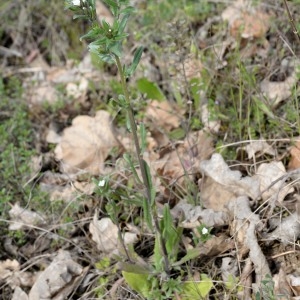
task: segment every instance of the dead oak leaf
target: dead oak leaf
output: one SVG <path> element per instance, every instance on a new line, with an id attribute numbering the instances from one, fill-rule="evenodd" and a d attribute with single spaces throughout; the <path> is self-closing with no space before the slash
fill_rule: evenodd
<path id="1" fill-rule="evenodd" d="M 56 158 L 61 161 L 61 167 L 64 172 L 73 174 L 82 171 L 86 171 L 94 175 L 100 174 L 103 169 L 103 164 L 112 148 L 119 145 L 119 144 L 114 135 L 111 123 L 110 115 L 105 111 L 98 111 L 95 117 L 85 116 L 79 116 L 74 119 L 71 126 L 64 130 L 60 143 L 56 146 L 55 153 Z"/>
<path id="2" fill-rule="evenodd" d="M 210 177 L 204 181 L 201 185 L 201 198 L 204 202 L 206 207 L 215 209 L 219 210 L 223 210 L 227 203 L 233 198 L 246 195 L 254 199 L 255 199 L 260 195 L 259 182 L 257 179 L 249 177 L 242 177 L 241 172 L 237 171 L 232 171 L 226 163 L 220 154 L 216 153 L 212 155 L 211 160 L 205 160 L 200 163 L 200 170 L 205 177 Z M 215 198 L 211 198 L 211 192 L 215 192 Z"/>
<path id="3" fill-rule="evenodd" d="M 272 162 L 270 163 L 264 163 L 259 166 L 256 173 L 254 177 L 258 179 L 260 183 L 260 190 L 262 194 L 262 200 L 268 200 L 272 202 L 276 200 L 281 203 L 287 194 L 294 192 L 294 188 L 289 185 L 285 183 L 285 179 L 279 181 L 274 184 L 272 183 L 282 176 L 286 174 L 285 168 L 282 162 Z"/>
<path id="4" fill-rule="evenodd" d="M 153 122 L 154 125 L 159 127 L 159 128 L 163 129 L 167 132 L 175 128 L 178 128 L 180 124 L 181 118 L 181 116 L 183 113 L 179 107 L 174 104 L 175 105 L 172 105 L 167 101 L 160 102 L 156 100 L 152 100 L 149 104 L 146 110 L 146 118 Z"/>
<path id="5" fill-rule="evenodd" d="M 273 108 L 277 107 L 280 103 L 288 98 L 292 95 L 292 91 L 293 87 L 297 84 L 298 78 L 298 69 L 300 65 L 300 60 L 296 59 L 288 62 L 285 60 L 282 61 L 280 69 L 282 69 L 282 72 L 289 74 L 283 81 L 272 81 L 268 78 L 265 78 L 260 84 L 260 89 L 264 96 L 269 100 L 271 105 Z"/>
<path id="6" fill-rule="evenodd" d="M 291 158 L 289 163 L 288 168 L 289 171 L 294 170 L 298 168 L 300 168 L 300 141 L 297 141 L 294 146 L 291 147 L 290 152 Z"/>
<path id="7" fill-rule="evenodd" d="M 257 38 L 261 38 L 265 36 L 270 26 L 269 21 L 270 17 L 267 13 L 256 11 L 251 12 L 247 11 L 241 12 L 240 17 L 236 18 L 230 25 L 230 35 L 236 38 L 240 36 L 245 39 Z"/>
<path id="8" fill-rule="evenodd" d="M 89 229 L 93 240 L 97 245 L 98 250 L 106 253 L 115 254 L 119 253 L 119 249 L 121 249 L 119 243 L 118 227 L 112 222 L 110 218 L 103 218 L 98 221 L 98 213 L 96 212 L 91 223 L 90 222 Z M 123 239 L 125 245 L 135 243 L 137 240 L 137 232 L 125 232 Z"/>
<path id="9" fill-rule="evenodd" d="M 84 270 L 81 265 L 75 262 L 68 251 L 60 250 L 57 255 L 53 261 L 39 276 L 30 291 L 29 296 L 29 300 L 36 300 L 40 299 L 47 300 L 54 299 L 58 300 L 67 298 L 67 297 L 72 291 L 74 286 L 78 283 L 77 279 L 82 277 L 84 274 Z"/>

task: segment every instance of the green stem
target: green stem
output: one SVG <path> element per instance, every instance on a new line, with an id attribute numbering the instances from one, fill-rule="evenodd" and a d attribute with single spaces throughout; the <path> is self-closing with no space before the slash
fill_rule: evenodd
<path id="1" fill-rule="evenodd" d="M 143 160 L 137 131 L 137 127 L 134 116 L 133 109 L 132 110 L 129 94 L 123 69 L 120 59 L 117 55 L 114 54 L 115 61 L 120 75 L 121 83 L 124 94 L 126 102 L 126 107 L 129 119 L 131 129 L 133 136 L 136 152 L 138 159 L 139 165 L 141 170 L 142 178 L 145 189 L 146 198 L 148 202 L 150 208 L 153 214 L 153 218 L 155 226 L 155 228 L 159 235 L 160 242 L 162 253 L 164 258 L 165 266 L 165 270 L 168 276 L 170 273 L 170 266 L 166 247 L 166 243 L 161 232 L 159 224 L 158 217 L 155 205 L 154 208 L 151 203 L 151 187 L 150 187 L 144 160 Z"/>

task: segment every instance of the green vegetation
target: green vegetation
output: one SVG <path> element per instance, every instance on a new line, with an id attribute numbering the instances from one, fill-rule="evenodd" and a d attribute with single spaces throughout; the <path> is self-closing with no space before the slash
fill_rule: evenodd
<path id="1" fill-rule="evenodd" d="M 201 174 L 187 174 L 182 160 L 183 184 L 162 179 L 164 189 L 160 190 L 143 156 L 147 151 L 151 126 L 145 117 L 150 99 L 175 104 L 181 109 L 179 127 L 165 133 L 170 143 L 166 147 L 178 147 L 189 134 L 205 129 L 213 137 L 215 152 L 221 152 L 225 160 L 234 161 L 243 174 L 252 174 L 257 162 L 246 160 L 241 145 L 244 141 L 260 139 L 278 142 L 279 155 L 285 155 L 287 145 L 283 141 L 299 136 L 300 128 L 298 73 L 290 96 L 275 105 L 260 89 L 260 83 L 265 79 L 280 83 L 290 76 L 292 70 L 280 64 L 286 56 L 291 56 L 288 48 L 274 41 L 274 36 L 282 31 L 282 36 L 293 41 L 287 19 L 283 17 L 253 44 L 240 35 L 229 38 L 236 40 L 227 46 L 228 24 L 219 17 L 228 4 L 219 2 L 191 0 L 135 1 L 136 7 L 132 7 L 127 0 L 103 0 L 115 19 L 112 24 L 100 18 L 93 0 L 66 1 L 66 11 L 61 1 L 30 1 L 25 5 L 19 0 L 14 3 L 5 0 L 0 6 L 0 13 L 6 24 L 0 31 L 0 38 L 7 49 L 14 43 L 14 34 L 9 34 L 14 27 L 22 28 L 14 22 L 21 11 L 28 22 L 21 34 L 24 44 L 24 56 L 4 61 L 9 72 L 1 74 L 0 88 L 0 210 L 2 241 L 7 236 L 17 248 L 23 247 L 32 237 L 23 229 L 12 232 L 8 230 L 8 211 L 14 203 L 46 214 L 53 226 L 48 232 L 56 236 L 51 241 L 49 251 L 76 246 L 92 255 L 80 259 L 93 270 L 94 281 L 84 285 L 88 293 L 100 299 L 110 299 L 112 289 L 120 298 L 149 299 L 218 299 L 226 295 L 230 299 L 237 299 L 245 288 L 240 282 L 241 276 L 229 276 L 227 281 L 221 277 L 219 257 L 209 258 L 199 252 L 214 238 L 226 233 L 229 240 L 228 228 L 213 228 L 203 223 L 191 230 L 181 226 L 182 215 L 174 217 L 171 207 L 184 200 L 193 205 L 202 205 L 199 179 Z M 59 127 L 59 134 L 78 115 L 93 115 L 99 109 L 109 111 L 120 134 L 129 132 L 134 143 L 135 153 L 114 146 L 105 162 L 113 171 L 102 176 L 92 176 L 85 174 L 78 176 L 78 182 L 92 182 L 97 186 L 92 194 L 85 194 L 73 186 L 73 177 L 63 173 L 53 155 L 55 145 L 45 141 L 45 128 L 51 125 Z M 101 76 L 94 83 L 91 75 L 88 91 L 81 100 L 66 96 L 66 83 L 53 84 L 61 97 L 56 102 L 44 103 L 38 108 L 28 104 L 28 94 L 23 91 L 23 77 L 11 75 L 11 66 L 23 67 L 27 63 L 34 43 L 48 66 L 62 66 L 71 58 L 77 66 L 87 48 L 91 53 L 92 64 Z M 100 218 L 109 217 L 117 228 L 119 242 L 122 249 L 118 255 L 96 254 L 95 243 L 91 240 L 88 225 L 96 210 Z M 50 179 L 50 189 L 57 185 L 61 190 L 67 186 L 74 188 L 76 197 L 66 203 L 64 198 L 53 201 L 38 187 L 44 172 L 49 171 L 60 175 Z M 253 297 L 257 299 L 276 299 L 273 278 L 267 276 Z M 137 245 L 126 245 L 124 237 L 129 223 L 140 229 Z M 33 156 L 50 154 L 40 174 L 33 174 Z M 215 131 L 207 126 L 208 122 L 217 122 L 220 128 Z M 112 286 L 119 281 L 126 287 L 117 292 Z M 187 76 L 188 62 L 198 70 Z M 154 151 L 157 156 L 163 157 L 164 146 Z M 119 164 L 123 166 L 121 175 L 112 169 Z M 185 238 L 194 249 L 186 250 Z M 295 53 L 299 53 L 300 45 L 294 43 Z M 269 161 L 269 156 L 259 157 L 259 161 Z M 259 5 L 259 1 L 254 1 L 254 6 Z M 165 201 L 159 204 L 159 197 Z M 262 51 L 257 56 L 254 51 Z M 207 116 L 202 116 L 206 108 Z M 2 257 L 11 257 L 11 253 Z"/>
<path id="2" fill-rule="evenodd" d="M 32 157 L 35 153 L 34 144 L 34 132 L 29 118 L 28 107 L 22 98 L 22 90 L 20 81 L 16 78 L 11 78 L 7 84 L 4 84 L 3 80 L 0 81 L 0 112 L 1 110 L 0 135 L 1 142 L 0 151 L 0 213 L 2 217 L 5 216 L 9 208 L 8 203 L 19 202 L 25 206 L 32 188 L 29 185 L 25 186 L 26 182 L 30 180 L 31 172 L 30 166 Z"/>

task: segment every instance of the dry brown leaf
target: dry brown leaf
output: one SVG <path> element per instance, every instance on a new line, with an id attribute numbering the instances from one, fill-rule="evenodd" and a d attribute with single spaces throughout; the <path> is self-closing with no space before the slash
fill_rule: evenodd
<path id="1" fill-rule="evenodd" d="M 54 86 L 50 83 L 46 81 L 39 85 L 40 86 L 35 86 L 31 89 L 29 89 L 29 93 L 31 91 L 29 98 L 31 100 L 29 100 L 31 105 L 40 105 L 44 103 L 54 104 L 58 99 L 58 93 Z"/>
<path id="2" fill-rule="evenodd" d="M 20 287 L 16 287 L 14 291 L 14 293 L 12 299 L 13 300 L 29 300 L 28 296 Z"/>
<path id="3" fill-rule="evenodd" d="M 289 274 L 287 277 L 289 283 L 293 291 L 296 296 L 300 296 L 300 276 L 298 276 L 293 274 Z"/>
<path id="4" fill-rule="evenodd" d="M 53 261 L 39 276 L 30 291 L 29 296 L 29 300 L 55 300 L 62 300 L 66 298 L 72 291 L 72 287 L 74 287 L 78 278 L 82 277 L 84 270 L 81 266 L 72 259 L 70 253 L 61 249 Z"/>
<path id="5" fill-rule="evenodd" d="M 235 278 L 238 274 L 238 266 L 236 258 L 230 257 L 226 257 L 222 258 L 221 272 L 222 280 L 225 282 L 232 282 L 232 278 Z"/>
<path id="6" fill-rule="evenodd" d="M 103 164 L 109 153 L 112 148 L 119 145 L 115 137 L 112 129 L 110 116 L 108 112 L 104 111 L 98 111 L 95 117 L 85 116 L 79 116 L 74 119 L 71 127 L 66 128 L 64 131 L 60 142 L 55 149 L 55 154 L 57 159 L 61 160 L 61 167 L 64 172 L 73 174 L 82 171 L 86 171 L 94 175 L 99 175 L 103 169 Z"/>
<path id="7" fill-rule="evenodd" d="M 235 194 L 234 192 L 229 190 L 229 189 L 224 188 L 223 184 L 220 184 L 210 177 L 204 177 L 203 179 L 199 181 L 199 186 L 201 193 L 201 201 L 205 208 L 208 208 L 217 211 L 224 211 L 229 201 L 230 201 L 235 198 Z"/>
<path id="8" fill-rule="evenodd" d="M 284 81 L 271 81 L 267 78 L 262 81 L 260 85 L 261 92 L 263 93 L 265 97 L 270 100 L 270 104 L 274 107 L 278 106 L 281 102 L 288 98 L 292 95 L 292 89 L 296 84 L 298 80 L 297 69 L 300 65 L 300 61 L 298 59 L 294 59 L 288 62 L 283 59 L 281 69 L 292 69 L 288 72 L 290 75 L 286 77 Z M 282 70 L 286 72 L 288 70 Z"/>
<path id="9" fill-rule="evenodd" d="M 213 154 L 210 160 L 202 161 L 200 164 L 200 170 L 204 176 L 211 178 L 217 184 L 215 184 L 210 180 L 205 179 L 201 185 L 201 199 L 203 198 L 206 207 L 212 207 L 215 209 L 222 210 L 226 204 L 230 201 L 232 197 L 246 195 L 254 199 L 255 199 L 260 195 L 259 182 L 257 179 L 249 177 L 242 177 L 242 174 L 238 171 L 232 171 L 228 166 L 220 154 L 216 153 L 217 154 Z M 215 195 L 212 197 L 210 197 L 210 193 L 214 191 Z"/>
<path id="10" fill-rule="evenodd" d="M 167 199 L 170 195 L 170 191 L 167 185 L 175 183 L 184 187 L 185 181 L 185 173 L 192 174 L 198 172 L 198 166 L 201 161 L 208 158 L 214 150 L 212 146 L 212 138 L 204 131 L 190 133 L 185 139 L 185 140 L 176 147 L 165 147 L 161 152 L 162 157 L 154 162 L 148 162 L 150 166 L 154 178 L 160 177 L 160 182 L 164 182 L 163 186 L 158 182 L 157 188 L 161 190 L 161 194 Z"/>
<path id="11" fill-rule="evenodd" d="M 297 212 L 294 212 L 294 213 L 285 218 L 281 219 L 279 223 L 277 228 L 272 232 L 267 235 L 268 240 L 279 240 L 283 242 L 284 244 L 293 243 L 300 237 L 300 218 Z"/>
<path id="12" fill-rule="evenodd" d="M 110 254 L 115 254 L 119 253 L 120 246 L 119 244 L 118 229 L 116 225 L 112 222 L 110 218 L 103 218 L 99 220 L 97 211 L 94 216 L 92 221 L 89 226 L 89 230 L 92 235 L 92 239 L 97 245 L 98 250 Z M 125 245 L 135 243 L 137 240 L 137 232 L 125 232 L 124 237 L 123 235 Z"/>
<path id="13" fill-rule="evenodd" d="M 276 200 L 281 204 L 287 194 L 291 193 L 295 190 L 292 186 L 285 183 L 285 179 L 279 181 L 271 186 L 272 182 L 273 182 L 282 176 L 286 174 L 285 168 L 282 162 L 274 162 L 268 163 L 264 163 L 259 166 L 256 173 L 254 177 L 258 179 L 260 183 L 260 190 L 262 193 L 262 198 L 264 201 L 268 200 L 273 204 Z"/>
<path id="14" fill-rule="evenodd" d="M 294 170 L 300 168 L 300 141 L 297 141 L 294 146 L 291 147 L 290 152 L 291 158 L 289 163 L 288 168 L 289 171 Z"/>
<path id="15" fill-rule="evenodd" d="M 216 119 L 212 117 L 213 113 L 209 110 L 209 106 L 208 103 L 204 103 L 201 107 L 201 120 L 205 127 L 204 128 L 206 131 L 214 133 L 218 133 L 221 126 L 221 121 Z"/>
<path id="16" fill-rule="evenodd" d="M 204 224 L 209 227 L 222 226 L 227 225 L 229 221 L 227 213 L 221 211 L 217 212 L 211 209 L 204 209 L 200 206 L 194 206 L 184 201 L 180 201 L 171 211 L 174 216 L 177 217 L 183 214 L 184 215 L 184 219 L 180 226 L 184 228 L 195 228 L 202 224 Z"/>
<path id="17" fill-rule="evenodd" d="M 245 147 L 245 151 L 246 151 L 248 155 L 248 159 L 256 158 L 255 157 L 257 153 L 263 154 L 267 154 L 273 156 L 277 155 L 276 154 L 276 152 L 274 148 L 265 141 L 261 140 L 251 140 L 249 144 Z"/>
<path id="18" fill-rule="evenodd" d="M 239 17 L 232 21 L 230 25 L 230 34 L 236 38 L 240 36 L 245 39 L 257 38 L 261 38 L 265 36 L 269 28 L 270 24 L 270 16 L 265 13 L 256 10 L 252 12 L 246 11 L 241 12 Z"/>
<path id="19" fill-rule="evenodd" d="M 231 249 L 235 248 L 233 240 L 228 239 L 228 236 L 224 235 L 220 235 L 218 236 L 214 236 L 207 241 L 202 245 L 201 246 L 200 254 L 211 257 L 215 257 L 219 255 L 221 253 L 223 253 Z"/>
<path id="20" fill-rule="evenodd" d="M 12 260 L 6 259 L 8 260 L 2 261 L 0 263 L 0 278 L 1 280 L 5 280 L 12 276 L 14 272 L 20 270 L 20 265 L 18 261 L 16 260 Z"/>
<path id="21" fill-rule="evenodd" d="M 68 83 L 66 87 L 66 91 L 68 96 L 72 97 L 75 99 L 82 97 L 82 98 L 86 96 L 88 89 L 88 81 L 85 77 L 81 77 L 81 78 L 78 84 L 76 84 L 73 82 Z"/>
<path id="22" fill-rule="evenodd" d="M 274 293 L 279 299 L 288 300 L 293 294 L 290 286 L 288 282 L 287 275 L 285 271 L 285 269 L 283 265 L 282 264 L 279 270 L 279 273 L 274 275 L 273 277 L 274 285 Z"/>
<path id="23" fill-rule="evenodd" d="M 160 102 L 156 100 L 153 100 L 148 106 L 146 110 L 145 116 L 157 127 L 164 130 L 164 131 L 168 132 L 173 129 L 179 127 L 181 118 L 183 112 L 180 111 L 179 107 L 172 105 L 167 101 Z"/>
<path id="24" fill-rule="evenodd" d="M 249 248 L 249 257 L 254 265 L 254 269 L 256 276 L 256 284 L 252 286 L 256 292 L 259 289 L 262 281 L 266 276 L 271 274 L 267 261 L 258 243 L 256 235 L 257 229 L 258 224 L 260 224 L 260 220 L 259 215 L 255 214 L 251 211 L 250 206 L 249 200 L 246 196 L 241 196 L 232 201 L 228 203 L 228 210 L 231 217 L 234 221 L 231 228 L 231 234 L 237 238 L 237 242 L 239 246 L 245 248 L 243 249 L 244 253 Z"/>
<path id="25" fill-rule="evenodd" d="M 92 221 L 89 226 L 89 230 L 92 236 L 92 239 L 97 245 L 98 250 L 107 253 L 115 253 L 115 255 L 118 251 L 118 229 L 116 225 L 112 222 L 110 218 L 103 218 L 99 221 L 97 214 L 95 214 Z"/>
<path id="26" fill-rule="evenodd" d="M 46 222 L 46 218 L 40 214 L 37 213 L 24 208 L 20 207 L 18 203 L 16 203 L 11 209 L 9 212 L 10 217 L 11 221 L 9 227 L 10 230 L 19 230 L 23 228 L 25 226 L 34 226 L 40 224 L 45 224 Z"/>
<path id="27" fill-rule="evenodd" d="M 203 66 L 200 60 L 192 57 L 187 57 L 183 62 L 184 67 L 184 71 L 185 77 L 186 79 L 190 80 L 194 78 L 201 78 L 201 73 L 203 69 Z"/>

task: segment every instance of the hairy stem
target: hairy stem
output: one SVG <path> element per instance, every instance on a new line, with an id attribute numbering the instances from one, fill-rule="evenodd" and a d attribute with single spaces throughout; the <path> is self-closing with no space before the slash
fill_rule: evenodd
<path id="1" fill-rule="evenodd" d="M 155 228 L 159 236 L 162 254 L 163 254 L 165 266 L 165 271 L 169 276 L 170 272 L 170 266 L 166 247 L 166 243 L 161 232 L 157 215 L 156 206 L 153 207 L 151 203 L 151 187 L 150 187 L 144 160 L 143 160 L 137 131 L 137 127 L 134 116 L 133 110 L 131 106 L 130 99 L 125 76 L 122 65 L 120 59 L 117 55 L 114 55 L 117 67 L 120 75 L 121 83 L 125 98 L 126 102 L 126 107 L 129 119 L 131 129 L 134 141 L 136 152 L 138 159 L 139 164 L 141 171 L 143 183 L 145 188 L 146 200 L 148 203 L 151 210 L 154 222 Z"/>

